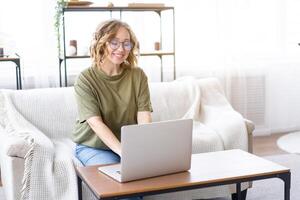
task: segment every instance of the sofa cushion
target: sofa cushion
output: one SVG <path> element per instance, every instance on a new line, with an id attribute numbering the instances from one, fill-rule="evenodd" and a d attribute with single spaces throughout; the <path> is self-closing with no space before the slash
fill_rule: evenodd
<path id="1" fill-rule="evenodd" d="M 26 119 L 51 138 L 70 137 L 74 126 L 77 115 L 77 111 L 76 100 L 75 100 L 73 87 L 67 88 L 48 88 L 28 90 L 13 92 L 11 93 L 10 97 L 15 107 L 24 117 Z M 153 110 L 153 116 L 152 114 L 153 121 L 159 121 L 183 118 L 193 118 L 193 115 L 197 116 L 200 111 L 200 89 L 194 79 L 185 79 L 182 81 L 177 81 L 157 83 L 153 83 L 149 84 L 150 93 Z M 192 114 L 189 116 L 184 116 L 187 114 Z"/>
<path id="2" fill-rule="evenodd" d="M 73 92 L 73 87 L 68 88 L 48 88 L 28 90 L 13 92 L 10 97 L 17 110 L 24 116 L 24 118 L 30 122 L 49 137 L 51 138 L 64 137 L 70 137 L 74 126 L 77 114 L 77 109 Z"/>
<path id="3" fill-rule="evenodd" d="M 152 117 L 153 121 L 160 121 L 176 119 L 185 118 L 183 117 L 193 118 L 193 114 L 190 116 L 185 116 L 192 112 L 196 112 L 194 115 L 198 115 L 200 111 L 200 89 L 196 83 L 194 79 L 185 79 L 185 81 L 177 81 L 157 83 L 152 83 L 149 85 L 151 100 L 152 105 L 153 109 Z"/>

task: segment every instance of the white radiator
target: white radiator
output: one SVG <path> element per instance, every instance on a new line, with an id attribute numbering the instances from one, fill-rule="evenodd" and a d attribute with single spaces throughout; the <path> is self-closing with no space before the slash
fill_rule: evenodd
<path id="1" fill-rule="evenodd" d="M 262 75 L 258 76 L 234 77 L 231 77 L 229 85 L 230 93 L 229 98 L 234 109 L 241 113 L 244 117 L 254 122 L 256 126 L 265 126 L 266 122 L 266 83 L 265 76 Z"/>

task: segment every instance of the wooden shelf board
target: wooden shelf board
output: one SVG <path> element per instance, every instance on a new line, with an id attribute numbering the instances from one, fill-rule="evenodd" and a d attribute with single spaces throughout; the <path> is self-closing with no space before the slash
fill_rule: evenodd
<path id="1" fill-rule="evenodd" d="M 140 56 L 160 56 L 168 55 L 172 55 L 176 54 L 173 52 L 163 52 L 158 51 L 154 52 L 146 52 L 140 53 Z M 66 56 L 65 59 L 73 59 L 86 58 L 90 58 L 90 56 L 88 55 L 83 56 L 77 55 L 79 56 Z M 65 58 L 61 58 L 59 59 L 63 59 Z"/>
<path id="2" fill-rule="evenodd" d="M 72 11 L 156 11 L 158 12 L 166 10 L 172 10 L 175 8 L 173 7 L 108 7 L 90 6 L 68 6 L 63 8 L 65 12 Z"/>

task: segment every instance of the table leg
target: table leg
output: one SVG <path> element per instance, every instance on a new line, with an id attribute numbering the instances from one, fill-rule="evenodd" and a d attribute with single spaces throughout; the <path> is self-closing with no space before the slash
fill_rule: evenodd
<path id="1" fill-rule="evenodd" d="M 80 177 L 78 175 L 77 177 L 78 191 L 78 200 L 82 200 L 82 181 Z"/>
<path id="2" fill-rule="evenodd" d="M 61 68 L 62 62 L 63 60 L 59 58 L 59 86 L 62 87 L 62 77 Z"/>
<path id="3" fill-rule="evenodd" d="M 20 60 L 18 59 L 11 62 L 14 62 L 16 65 L 16 83 L 17 89 L 22 89 L 21 76 L 21 71 Z"/>
<path id="4" fill-rule="evenodd" d="M 19 88 L 19 79 L 18 66 L 16 66 L 16 85 L 17 91 Z"/>
<path id="5" fill-rule="evenodd" d="M 284 200 L 290 200 L 290 195 L 291 179 L 291 173 L 290 172 L 286 173 L 277 175 L 279 176 L 277 177 L 284 181 Z"/>
<path id="6" fill-rule="evenodd" d="M 236 188 L 237 200 L 241 200 L 241 183 L 239 182 L 240 183 L 236 183 Z"/>
<path id="7" fill-rule="evenodd" d="M 287 183 L 285 183 L 284 199 L 286 200 L 290 200 L 290 189 L 287 185 Z"/>
<path id="8" fill-rule="evenodd" d="M 69 86 L 68 85 L 68 81 L 67 78 L 68 80 L 67 73 L 67 68 L 66 63 L 66 59 L 64 59 L 64 69 L 65 83 L 65 87 Z"/>
<path id="9" fill-rule="evenodd" d="M 22 83 L 21 70 L 20 61 L 19 63 L 18 71 L 19 73 L 19 89 L 22 89 Z"/>

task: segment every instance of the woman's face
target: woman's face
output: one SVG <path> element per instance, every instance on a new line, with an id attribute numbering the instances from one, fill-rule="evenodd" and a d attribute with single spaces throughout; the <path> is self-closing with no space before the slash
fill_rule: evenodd
<path id="1" fill-rule="evenodd" d="M 124 62 L 127 58 L 131 50 L 132 46 L 131 42 L 130 41 L 130 35 L 126 28 L 122 27 L 120 27 L 115 37 L 111 40 L 107 42 L 107 50 L 108 54 L 106 59 L 112 63 L 118 65 L 119 65 Z"/>

